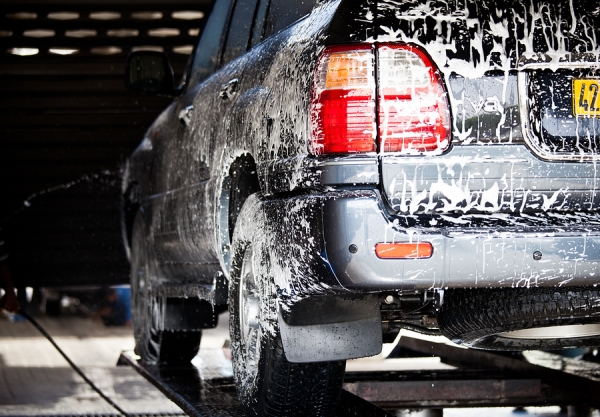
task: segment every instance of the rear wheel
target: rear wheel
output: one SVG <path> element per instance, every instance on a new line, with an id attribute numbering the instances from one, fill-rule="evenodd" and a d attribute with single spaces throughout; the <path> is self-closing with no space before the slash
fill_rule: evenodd
<path id="1" fill-rule="evenodd" d="M 152 302 L 151 288 L 152 283 L 148 252 L 142 218 L 139 212 L 135 218 L 132 233 L 131 258 L 131 292 L 132 314 L 135 342 L 135 351 L 145 363 L 160 363 L 179 364 L 187 363 L 198 353 L 201 336 L 201 331 L 159 331 L 154 324 L 159 313 Z"/>
<path id="2" fill-rule="evenodd" d="M 230 315 L 230 330 L 234 375 L 240 399 L 248 415 L 253 416 L 328 416 L 333 414 L 340 396 L 345 368 L 345 361 L 310 363 L 291 363 L 287 361 L 276 320 L 268 319 L 269 309 L 276 308 L 275 294 L 268 289 L 270 282 L 264 282 L 269 278 L 259 271 L 264 263 L 258 251 L 254 252 L 252 247 L 248 246 L 235 255 L 232 267 L 229 301 Z"/>
<path id="3" fill-rule="evenodd" d="M 544 288 L 471 289 L 447 291 L 437 319 L 442 333 L 455 342 L 474 347 L 502 350 L 557 349 L 573 347 L 594 346 L 600 344 L 600 290 L 593 288 L 576 287 L 559 288 L 550 287 Z"/>

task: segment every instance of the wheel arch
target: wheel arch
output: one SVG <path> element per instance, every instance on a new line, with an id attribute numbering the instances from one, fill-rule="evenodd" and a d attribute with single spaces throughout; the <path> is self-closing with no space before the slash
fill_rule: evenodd
<path id="1" fill-rule="evenodd" d="M 237 219 L 245 202 L 249 196 L 261 190 L 256 161 L 253 155 L 250 152 L 244 151 L 235 155 L 226 169 L 220 188 L 220 192 L 218 196 L 218 203 L 217 224 L 219 229 L 218 236 L 223 269 L 229 274 L 231 259 L 231 245 Z"/>

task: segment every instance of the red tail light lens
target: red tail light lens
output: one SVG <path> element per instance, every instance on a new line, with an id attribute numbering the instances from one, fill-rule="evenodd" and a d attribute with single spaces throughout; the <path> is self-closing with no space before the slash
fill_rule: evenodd
<path id="1" fill-rule="evenodd" d="M 313 89 L 311 107 L 312 137 L 312 153 L 317 154 L 371 152 L 376 150 L 374 56 L 371 45 L 331 46 L 324 51 L 318 63 Z"/>
<path id="2" fill-rule="evenodd" d="M 429 57 L 421 50 L 414 46 L 403 44 L 380 44 L 378 48 L 379 113 L 378 117 L 380 148 L 381 152 L 398 152 L 408 154 L 431 152 L 440 153 L 449 147 L 450 117 L 446 94 L 440 77 Z"/>
<path id="3" fill-rule="evenodd" d="M 379 152 L 394 152 L 404 154 L 441 153 L 449 147 L 450 127 L 449 108 L 441 78 L 429 57 L 419 48 L 404 44 L 381 44 L 377 47 L 377 78 L 375 72 L 375 53 L 373 45 L 346 45 L 326 48 L 319 60 L 313 85 L 311 105 L 312 154 L 373 152 L 377 150 L 376 139 L 379 135 Z M 378 115 L 375 104 L 376 78 L 378 85 Z"/>

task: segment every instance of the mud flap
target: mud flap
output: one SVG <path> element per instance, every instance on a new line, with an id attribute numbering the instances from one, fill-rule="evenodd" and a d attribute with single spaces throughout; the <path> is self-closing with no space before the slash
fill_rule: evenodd
<path id="1" fill-rule="evenodd" d="M 218 311 L 216 311 L 212 304 L 205 300 L 191 298 L 168 298 L 163 302 L 164 308 L 164 323 L 161 330 L 182 331 L 180 330 L 192 331 L 209 328 L 214 328 L 218 323 Z"/>
<path id="2" fill-rule="evenodd" d="M 300 363 L 345 360 L 376 355 L 380 353 L 382 348 L 382 334 L 381 317 L 378 303 L 374 303 L 370 296 L 361 300 L 346 300 L 337 296 L 333 308 L 326 312 L 317 308 L 312 310 L 309 321 L 304 323 L 296 317 L 306 316 L 303 308 L 298 309 L 295 319 L 282 311 L 281 306 L 278 310 L 278 322 L 286 358 L 289 362 Z M 352 307 L 352 314 L 346 315 L 340 313 Z M 339 322 L 328 322 L 330 318 L 337 318 Z M 318 319 L 322 323 L 315 323 Z"/>

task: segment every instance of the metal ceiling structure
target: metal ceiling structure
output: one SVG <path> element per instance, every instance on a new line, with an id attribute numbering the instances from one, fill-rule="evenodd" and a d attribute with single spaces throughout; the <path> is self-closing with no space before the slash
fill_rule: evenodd
<path id="1" fill-rule="evenodd" d="M 137 49 L 161 50 L 168 54 L 177 77 L 181 76 L 198 34 L 211 8 L 211 0 L 129 0 L 104 2 L 99 0 L 0 0 L 0 223 L 10 251 L 9 263 L 18 285 L 71 285 L 128 282 L 128 264 L 121 241 L 119 218 L 121 169 L 127 158 L 141 140 L 145 130 L 171 99 L 162 97 L 140 96 L 126 90 L 123 77 L 127 53 Z"/>

